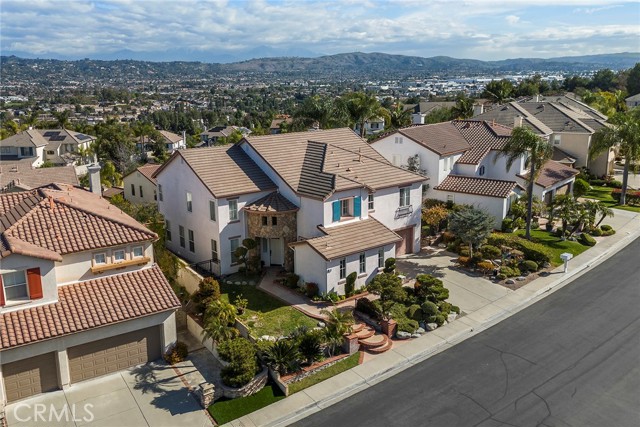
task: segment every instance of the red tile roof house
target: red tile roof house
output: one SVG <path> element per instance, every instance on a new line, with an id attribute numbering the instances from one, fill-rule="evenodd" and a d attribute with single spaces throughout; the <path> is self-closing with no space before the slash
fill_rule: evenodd
<path id="1" fill-rule="evenodd" d="M 360 287 L 376 275 L 387 258 L 420 251 L 420 208 L 423 184 L 427 178 L 392 165 L 349 128 L 259 136 L 248 136 L 235 145 L 179 150 L 154 175 L 158 184 L 158 206 L 167 223 L 167 248 L 193 263 L 215 259 L 214 273 L 224 275 L 236 272 L 240 266 L 231 255 L 246 237 L 259 240 L 258 254 L 264 266 L 279 265 L 299 275 L 303 281 L 316 283 L 321 293 L 333 291 L 343 295 L 346 275 L 357 272 L 356 287 Z"/>
<path id="2" fill-rule="evenodd" d="M 491 122 L 476 120 L 457 120 L 438 124 L 412 126 L 391 132 L 372 142 L 371 146 L 392 163 L 407 168 L 410 158 L 419 171 L 430 178 L 430 187 L 424 194 L 425 198 L 433 198 L 456 203 L 473 205 L 486 211 L 494 217 L 496 229 L 500 227 L 502 221 L 509 211 L 512 202 L 523 193 L 526 186 L 526 177 L 527 169 L 523 158 L 516 162 L 507 170 L 506 157 L 501 155 L 501 151 L 511 135 L 512 128 Z M 577 170 L 550 159 L 537 179 L 534 194 L 548 202 L 557 193 L 571 192 Z"/>
<path id="3" fill-rule="evenodd" d="M 181 305 L 154 260 L 152 242 L 157 238 L 155 234 L 96 194 L 66 184 L 52 184 L 29 191 L 0 194 L 0 410 L 8 403 L 41 393 L 54 390 L 159 358 L 165 349 L 176 341 L 175 310 Z"/>

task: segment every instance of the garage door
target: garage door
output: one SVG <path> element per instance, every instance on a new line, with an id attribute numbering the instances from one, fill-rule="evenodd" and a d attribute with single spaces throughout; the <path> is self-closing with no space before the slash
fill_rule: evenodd
<path id="1" fill-rule="evenodd" d="M 408 253 L 413 253 L 413 227 L 404 229 L 394 231 L 402 238 L 402 241 L 396 244 L 396 256 L 404 255 Z"/>
<path id="2" fill-rule="evenodd" d="M 161 356 L 160 347 L 160 327 L 153 327 L 69 348 L 68 352 L 71 382 L 73 383 L 93 378 L 118 371 L 157 359 Z"/>
<path id="3" fill-rule="evenodd" d="M 58 389 L 57 370 L 54 353 L 48 353 L 42 355 L 6 364 L 2 366 L 4 381 L 8 402 L 14 401 L 42 393 Z"/>

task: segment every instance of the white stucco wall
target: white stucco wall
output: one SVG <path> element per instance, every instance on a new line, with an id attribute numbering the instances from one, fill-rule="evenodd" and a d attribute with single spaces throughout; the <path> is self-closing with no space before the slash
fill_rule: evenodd
<path id="1" fill-rule="evenodd" d="M 294 251 L 294 263 L 295 273 L 298 274 L 303 282 L 317 283 L 320 293 L 326 292 L 327 274 L 327 266 L 326 261 L 317 252 L 307 245 L 296 245 Z"/>
<path id="2" fill-rule="evenodd" d="M 156 184 L 152 182 L 137 170 L 124 178 L 124 198 L 134 204 L 145 204 L 147 203 L 156 204 Z M 140 196 L 140 190 L 141 186 L 143 190 L 143 197 Z M 135 196 L 132 192 L 132 184 L 135 188 Z"/>
<path id="3" fill-rule="evenodd" d="M 475 195 L 470 194 L 456 193 L 436 190 L 433 193 L 435 199 L 447 201 L 447 195 L 452 195 L 454 203 L 458 204 L 471 205 L 477 208 L 485 211 L 489 214 L 494 217 L 494 226 L 497 230 L 501 228 L 502 221 L 508 212 L 508 198 L 498 198 Z"/>
<path id="4" fill-rule="evenodd" d="M 24 271 L 31 268 L 40 268 L 41 280 L 43 294 L 43 298 L 35 300 L 31 302 L 21 301 L 15 304 L 8 302 L 5 307 L 0 307 L 0 314 L 12 311 L 25 309 L 26 308 L 56 302 L 58 298 L 56 282 L 56 273 L 53 261 L 30 257 L 17 254 L 12 254 L 7 257 L 2 259 L 0 263 L 0 274 L 18 271 Z"/>

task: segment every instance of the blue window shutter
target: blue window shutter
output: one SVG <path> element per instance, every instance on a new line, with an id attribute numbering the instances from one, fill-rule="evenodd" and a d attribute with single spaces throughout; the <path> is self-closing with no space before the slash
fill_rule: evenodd
<path id="1" fill-rule="evenodd" d="M 361 198 L 359 197 L 355 197 L 354 200 L 354 217 L 360 217 L 361 213 Z"/>
<path id="2" fill-rule="evenodd" d="M 339 221 L 341 212 L 340 211 L 340 201 L 334 201 L 332 205 L 333 211 L 333 221 Z"/>

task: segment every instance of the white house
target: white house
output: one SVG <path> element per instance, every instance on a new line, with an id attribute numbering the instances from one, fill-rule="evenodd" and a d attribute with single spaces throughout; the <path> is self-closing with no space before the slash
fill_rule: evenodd
<path id="1" fill-rule="evenodd" d="M 219 259 L 214 273 L 225 275 L 237 271 L 238 266 L 231 254 L 248 236 L 260 242 L 256 252 L 264 265 L 280 265 L 299 274 L 304 281 L 317 283 L 321 292 L 344 292 L 345 276 L 355 270 L 358 274 L 358 287 L 370 280 L 387 257 L 419 251 L 421 190 L 425 177 L 394 167 L 349 128 L 248 137 L 236 145 L 179 151 L 156 172 L 159 206 L 167 221 L 169 233 L 166 240 L 169 248 L 192 262 Z"/>
<path id="2" fill-rule="evenodd" d="M 375 135 L 384 131 L 385 125 L 385 119 L 381 117 L 375 117 L 371 119 L 366 121 L 365 120 L 364 128 L 365 132 L 365 136 Z M 361 123 L 355 123 L 354 130 L 358 135 L 361 134 Z"/>
<path id="3" fill-rule="evenodd" d="M 164 143 L 166 149 L 169 154 L 172 154 L 175 150 L 182 149 L 186 148 L 186 132 L 183 131 L 182 135 L 171 132 L 164 130 L 159 130 L 158 132 L 161 138 L 161 142 Z M 143 143 L 139 141 L 136 145 L 139 151 L 152 151 L 152 144 L 147 140 Z"/>
<path id="4" fill-rule="evenodd" d="M 124 198 L 132 203 L 139 204 L 146 204 L 151 203 L 155 204 L 157 200 L 157 188 L 156 181 L 153 177 L 154 172 L 160 168 L 160 164 L 147 164 L 137 168 L 128 174 L 123 178 L 124 186 L 123 184 Z"/>
<path id="5" fill-rule="evenodd" d="M 58 389 L 159 358 L 166 349 L 176 341 L 175 312 L 180 303 L 154 260 L 152 243 L 158 236 L 97 195 L 70 185 L 52 184 L 35 190 L 0 194 L 0 406 L 0 411 L 9 403 L 41 393 Z"/>

